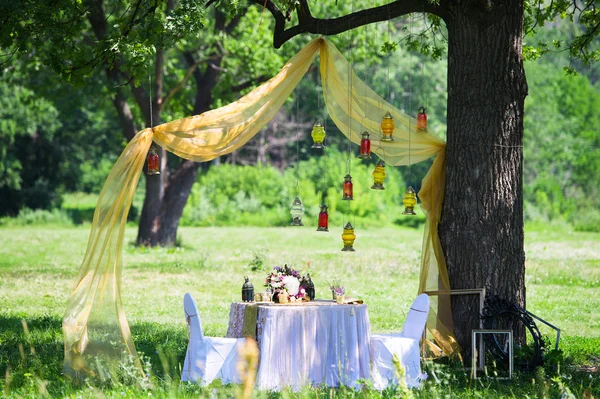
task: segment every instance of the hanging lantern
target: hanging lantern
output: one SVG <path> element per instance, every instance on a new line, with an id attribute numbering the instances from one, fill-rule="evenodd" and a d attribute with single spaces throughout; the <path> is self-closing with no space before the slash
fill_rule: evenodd
<path id="1" fill-rule="evenodd" d="M 292 218 L 291 226 L 303 226 L 302 219 L 303 214 L 304 216 L 304 208 L 302 202 L 299 198 L 298 195 L 293 202 L 290 211 Z"/>
<path id="2" fill-rule="evenodd" d="M 306 284 L 305 291 L 306 295 L 311 302 L 315 299 L 315 287 L 313 282 L 312 281 L 309 273 L 307 273 L 306 280 Z"/>
<path id="3" fill-rule="evenodd" d="M 371 148 L 370 150 L 371 145 L 369 137 L 369 133 L 365 131 L 365 132 L 362 133 L 362 138 L 360 144 L 360 151 L 359 158 L 362 159 L 371 159 Z"/>
<path id="4" fill-rule="evenodd" d="M 407 215 L 416 215 L 415 211 L 414 213 L 414 208 L 417 203 L 417 199 L 416 194 L 414 190 L 410 185 L 407 189 L 403 198 L 403 203 L 405 207 L 405 209 L 402 214 Z"/>
<path id="5" fill-rule="evenodd" d="M 352 247 L 356 237 L 354 233 L 354 229 L 350 222 L 348 222 L 345 226 L 343 232 L 342 237 L 341 235 L 344 245 L 342 251 L 354 251 L 356 250 Z"/>
<path id="6" fill-rule="evenodd" d="M 417 129 L 423 131 L 427 131 L 427 120 L 426 109 L 422 106 L 421 105 L 418 109 L 417 122 Z"/>
<path id="7" fill-rule="evenodd" d="M 314 143 L 313 144 L 311 148 L 324 148 L 324 139 L 326 135 L 326 133 L 323 125 L 321 121 L 317 121 L 314 125 L 311 134 Z"/>
<path id="8" fill-rule="evenodd" d="M 318 227 L 317 231 L 321 231 L 328 232 L 328 206 L 324 204 L 321 204 L 320 209 L 320 211 L 318 221 Z"/>
<path id="9" fill-rule="evenodd" d="M 353 200 L 353 187 L 352 178 L 350 174 L 347 174 L 344 179 L 343 188 L 343 196 L 342 200 Z"/>
<path id="10" fill-rule="evenodd" d="M 242 301 L 245 302 L 253 302 L 254 298 L 254 289 L 253 285 L 249 280 L 249 279 L 246 275 L 245 277 L 245 281 L 242 288 Z"/>
<path id="11" fill-rule="evenodd" d="M 159 156 L 155 148 L 151 147 L 147 157 L 147 175 L 158 175 L 160 174 L 159 167 Z"/>
<path id="12" fill-rule="evenodd" d="M 374 183 L 371 188 L 371 189 L 378 190 L 385 190 L 383 183 L 386 176 L 385 167 L 385 163 L 382 159 L 380 160 L 379 160 L 373 172 L 372 173 L 374 181 Z"/>
<path id="13" fill-rule="evenodd" d="M 393 141 L 392 135 L 395 128 L 395 126 L 393 118 L 389 111 L 384 115 L 382 122 L 381 123 L 381 130 L 383 134 L 381 141 L 388 142 Z"/>

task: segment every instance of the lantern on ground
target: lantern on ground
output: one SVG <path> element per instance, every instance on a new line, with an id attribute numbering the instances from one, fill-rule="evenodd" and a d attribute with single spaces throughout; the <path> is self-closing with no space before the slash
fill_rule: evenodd
<path id="1" fill-rule="evenodd" d="M 383 185 L 384 180 L 386 176 L 385 167 L 385 163 L 383 160 L 379 160 L 373 172 L 372 173 L 374 181 L 374 183 L 371 188 L 371 189 L 378 190 L 383 190 L 385 189 Z"/>
<path id="2" fill-rule="evenodd" d="M 313 138 L 313 143 L 312 148 L 324 148 L 324 139 L 326 135 L 326 133 L 323 125 L 321 121 L 319 121 L 314 124 L 311 134 L 312 140 Z"/>
<path id="3" fill-rule="evenodd" d="M 292 215 L 292 220 L 291 225 L 294 226 L 303 226 L 302 219 L 303 214 L 304 216 L 304 208 L 302 202 L 298 196 L 297 196 L 293 202 L 290 211 L 291 217 Z"/>
<path id="4" fill-rule="evenodd" d="M 350 174 L 347 174 L 344 179 L 343 188 L 343 195 L 342 199 L 345 200 L 353 200 L 353 187 L 352 178 Z"/>
<path id="5" fill-rule="evenodd" d="M 356 250 L 352 247 L 356 237 L 354 233 L 354 229 L 350 222 L 348 222 L 344 227 L 343 233 L 342 236 L 341 235 L 344 245 L 344 246 L 341 251 L 354 251 Z"/>
<path id="6" fill-rule="evenodd" d="M 407 215 L 416 215 L 415 211 L 414 213 L 414 208 L 417 203 L 417 199 L 416 194 L 414 190 L 411 186 L 409 186 L 404 195 L 403 199 L 403 203 L 405 207 L 405 209 L 402 214 Z"/>
<path id="7" fill-rule="evenodd" d="M 359 158 L 362 159 L 371 159 L 371 148 L 370 150 L 371 145 L 369 137 L 369 133 L 365 131 L 365 132 L 362 133 L 362 138 L 360 144 L 360 151 Z"/>
<path id="8" fill-rule="evenodd" d="M 395 126 L 393 118 L 389 111 L 384 115 L 384 116 L 380 127 L 383 134 L 381 141 L 388 142 L 393 141 L 392 135 L 395 128 Z"/>
<path id="9" fill-rule="evenodd" d="M 315 288 L 314 284 L 311 279 L 310 274 L 307 273 L 306 280 L 306 282 L 305 293 L 309 300 L 312 301 L 315 299 Z"/>
<path id="10" fill-rule="evenodd" d="M 158 175 L 160 174 L 159 167 L 159 156 L 155 148 L 151 147 L 147 157 L 147 175 Z"/>
<path id="11" fill-rule="evenodd" d="M 320 209 L 320 211 L 318 221 L 318 227 L 317 231 L 321 231 L 328 232 L 328 206 L 324 204 L 321 204 Z"/>
<path id="12" fill-rule="evenodd" d="M 426 109 L 422 106 L 421 105 L 418 109 L 417 122 L 417 129 L 421 131 L 427 131 L 427 120 Z"/>
<path id="13" fill-rule="evenodd" d="M 242 301 L 245 302 L 252 302 L 254 299 L 254 288 L 252 284 L 247 276 L 245 276 L 245 281 L 242 288 Z"/>

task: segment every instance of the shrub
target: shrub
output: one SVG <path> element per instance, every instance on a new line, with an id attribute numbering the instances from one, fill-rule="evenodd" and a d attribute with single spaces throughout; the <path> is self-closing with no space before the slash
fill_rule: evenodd
<path id="1" fill-rule="evenodd" d="M 600 213 L 597 209 L 589 208 L 585 209 L 585 208 L 578 211 L 575 215 L 573 219 L 573 225 L 575 231 L 588 232 L 600 232 Z"/>
<path id="2" fill-rule="evenodd" d="M 22 208 L 19 212 L 18 216 L 12 218 L 8 217 L 4 217 L 0 218 L 0 226 L 14 226 L 37 225 L 57 225 L 68 226 L 72 225 L 72 221 L 67 213 L 59 209 L 47 210 L 38 209 L 36 210 L 32 210 L 28 208 Z"/>

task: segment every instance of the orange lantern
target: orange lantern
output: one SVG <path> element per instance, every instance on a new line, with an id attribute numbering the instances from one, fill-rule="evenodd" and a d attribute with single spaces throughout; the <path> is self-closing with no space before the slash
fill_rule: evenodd
<path id="1" fill-rule="evenodd" d="M 381 141 L 388 142 L 393 141 L 393 137 L 392 137 L 395 126 L 393 118 L 390 112 L 388 110 L 384 116 L 380 126 L 383 134 Z"/>

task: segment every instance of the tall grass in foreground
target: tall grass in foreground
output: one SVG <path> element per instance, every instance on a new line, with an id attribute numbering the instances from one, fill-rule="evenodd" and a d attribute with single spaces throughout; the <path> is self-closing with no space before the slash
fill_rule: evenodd
<path id="1" fill-rule="evenodd" d="M 309 228 L 181 228 L 182 246 L 178 248 L 146 248 L 126 247 L 124 255 L 123 298 L 136 347 L 143 356 L 146 376 L 138 376 L 125 362 L 116 374 L 76 383 L 62 374 L 63 346 L 61 319 L 66 300 L 73 286 L 88 238 L 89 228 L 25 227 L 0 228 L 0 386 L 0 390 L 6 397 L 119 397 L 236 397 L 243 389 L 237 386 L 222 386 L 217 382 L 208 387 L 180 383 L 180 370 L 187 345 L 187 333 L 182 307 L 183 294 L 189 291 L 196 296 L 206 335 L 224 336 L 227 328 L 229 304 L 239 297 L 244 275 L 249 275 L 258 291 L 267 271 L 275 265 L 287 263 L 311 273 L 319 298 L 327 293 L 327 281 L 341 278 L 350 294 L 362 298 L 368 303 L 372 332 L 400 331 L 404 322 L 405 313 L 416 294 L 422 231 L 413 229 L 366 229 L 357 225 L 356 254 L 341 253 L 340 232 L 332 225 L 330 234 L 318 233 Z M 389 398 L 410 395 L 420 398 L 469 397 L 559 398 L 600 396 L 600 314 L 597 310 L 600 303 L 600 235 L 555 229 L 537 229 L 526 233 L 526 264 L 527 309 L 562 328 L 561 348 L 564 358 L 557 369 L 551 365 L 530 373 L 519 372 L 511 382 L 486 379 L 471 380 L 468 370 L 459 365 L 446 362 L 428 362 L 423 369 L 430 375 L 421 390 L 390 389 L 380 393 L 365 386 L 363 390 L 316 388 L 297 393 L 269 393 L 252 391 L 253 398 L 305 397 L 310 398 Z M 126 242 L 134 241 L 136 229 L 127 229 Z M 541 331 L 550 336 L 552 331 Z"/>

